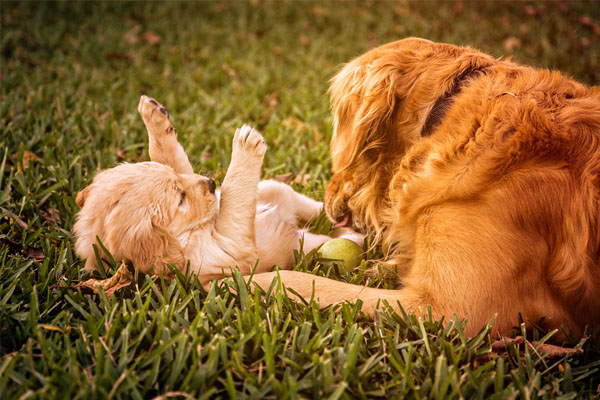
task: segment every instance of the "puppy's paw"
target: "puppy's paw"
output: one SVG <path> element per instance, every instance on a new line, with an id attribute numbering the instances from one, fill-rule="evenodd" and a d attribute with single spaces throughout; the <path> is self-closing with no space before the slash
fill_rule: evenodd
<path id="1" fill-rule="evenodd" d="M 169 114 L 166 108 L 159 103 L 154 99 L 148 96 L 142 95 L 138 105 L 138 111 L 142 118 L 150 136 L 153 136 L 158 139 L 165 135 L 175 134 L 175 129 L 169 118 Z"/>
<path id="2" fill-rule="evenodd" d="M 236 130 L 233 140 L 233 157 L 246 156 L 253 156 L 262 159 L 266 151 L 267 146 L 262 135 L 258 131 L 247 125 L 243 125 L 242 127 Z"/>

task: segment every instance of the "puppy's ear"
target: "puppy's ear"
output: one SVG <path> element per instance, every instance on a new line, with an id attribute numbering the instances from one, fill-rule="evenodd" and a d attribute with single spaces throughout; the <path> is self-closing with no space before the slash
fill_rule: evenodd
<path id="1" fill-rule="evenodd" d="M 179 242 L 164 226 L 160 213 L 154 208 L 132 210 L 128 206 L 113 214 L 104 226 L 111 227 L 106 236 L 109 249 L 118 249 L 118 257 L 132 261 L 135 267 L 145 274 L 158 274 L 162 272 L 166 277 L 171 275 L 167 265 L 172 264 L 181 270 L 185 265 L 185 258 Z"/>
<path id="2" fill-rule="evenodd" d="M 88 186 L 85 188 L 77 194 L 76 199 L 76 203 L 79 208 L 81 208 L 84 206 L 85 202 L 86 199 L 89 193 L 90 189 L 91 186 Z"/>

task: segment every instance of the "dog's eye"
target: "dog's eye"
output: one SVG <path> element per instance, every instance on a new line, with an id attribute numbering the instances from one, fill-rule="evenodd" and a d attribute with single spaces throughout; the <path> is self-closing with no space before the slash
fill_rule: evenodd
<path id="1" fill-rule="evenodd" d="M 186 193 L 187 192 L 183 191 L 181 193 L 180 206 L 183 203 L 186 197 Z"/>

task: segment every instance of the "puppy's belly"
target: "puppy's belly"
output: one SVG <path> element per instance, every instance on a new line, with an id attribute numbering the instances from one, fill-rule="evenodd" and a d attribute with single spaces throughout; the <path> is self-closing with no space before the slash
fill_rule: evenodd
<path id="1" fill-rule="evenodd" d="M 293 221 L 289 221 L 289 216 L 282 215 L 278 207 L 262 203 L 258 203 L 255 224 L 255 236 L 259 262 L 256 272 L 264 272 L 269 271 L 273 265 L 277 265 L 283 269 L 290 269 L 293 265 L 294 261 L 293 250 L 299 247 L 300 232 L 296 227 Z"/>

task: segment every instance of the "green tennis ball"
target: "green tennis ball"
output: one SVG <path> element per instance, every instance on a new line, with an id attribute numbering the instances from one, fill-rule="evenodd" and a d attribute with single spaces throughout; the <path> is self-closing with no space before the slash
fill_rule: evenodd
<path id="1" fill-rule="evenodd" d="M 349 272 L 358 266 L 359 266 L 362 259 L 362 249 L 354 242 L 345 238 L 336 238 L 328 241 L 321 246 L 318 252 L 321 258 L 328 259 L 326 262 L 334 263 L 339 265 Z"/>

